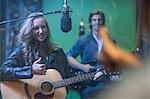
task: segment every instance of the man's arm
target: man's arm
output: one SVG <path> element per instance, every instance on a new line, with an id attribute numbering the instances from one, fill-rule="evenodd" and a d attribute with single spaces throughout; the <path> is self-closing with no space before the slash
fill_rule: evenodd
<path id="1" fill-rule="evenodd" d="M 87 73 L 90 69 L 91 68 L 93 67 L 88 64 L 82 64 L 75 59 L 74 57 L 70 56 L 67 57 L 67 58 L 70 65 L 74 68 L 79 69 Z"/>

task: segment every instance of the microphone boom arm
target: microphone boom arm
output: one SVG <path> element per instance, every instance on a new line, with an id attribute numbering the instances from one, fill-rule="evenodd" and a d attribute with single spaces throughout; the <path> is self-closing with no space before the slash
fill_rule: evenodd
<path id="1" fill-rule="evenodd" d="M 30 17 L 26 17 L 14 19 L 6 21 L 2 21 L 1 20 L 0 25 L 12 22 L 23 20 L 29 18 L 35 17 L 36 16 L 32 16 Z M 58 13 L 62 13 L 62 11 L 53 11 L 51 12 L 41 14 L 43 15 L 54 14 Z M 71 10 L 70 12 L 72 12 Z"/>

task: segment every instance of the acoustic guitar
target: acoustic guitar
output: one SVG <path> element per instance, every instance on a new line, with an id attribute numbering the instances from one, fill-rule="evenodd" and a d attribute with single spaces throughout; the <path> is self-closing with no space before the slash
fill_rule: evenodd
<path id="1" fill-rule="evenodd" d="M 57 70 L 53 69 L 48 69 L 46 73 L 46 75 L 33 75 L 33 78 L 31 79 L 23 79 L 12 81 L 3 81 L 1 84 L 1 90 L 3 99 L 37 99 L 65 99 L 67 94 L 65 86 L 68 85 L 80 82 L 86 80 L 93 79 L 93 78 L 97 71 L 85 74 L 72 77 L 64 79 L 63 80 L 60 74 Z M 109 75 L 108 73 L 107 75 Z M 118 75 L 117 73 L 116 75 Z"/>

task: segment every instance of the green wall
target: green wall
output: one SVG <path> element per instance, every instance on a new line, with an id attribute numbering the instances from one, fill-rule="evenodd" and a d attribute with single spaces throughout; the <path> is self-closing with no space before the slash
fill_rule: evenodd
<path id="1" fill-rule="evenodd" d="M 73 12 L 71 16 L 72 20 L 72 29 L 71 31 L 67 33 L 63 33 L 60 28 L 60 25 L 62 14 L 55 14 L 47 15 L 46 17 L 49 23 L 49 24 L 51 31 L 52 37 L 54 42 L 64 49 L 65 53 L 66 52 L 68 51 L 79 36 L 79 24 L 81 19 L 83 19 L 83 20 L 86 25 L 85 31 L 87 32 L 89 31 L 88 22 L 88 18 L 89 12 L 93 11 L 95 9 L 101 9 L 104 11 L 106 18 L 106 27 L 107 25 L 109 31 L 112 38 L 116 40 L 118 45 L 122 48 L 127 50 L 130 51 L 135 47 L 136 24 L 136 13 L 135 8 L 136 10 L 135 3 L 137 1 L 133 0 L 66 0 L 68 1 L 68 5 L 72 8 Z M 49 12 L 59 10 L 61 10 L 63 5 L 63 0 L 43 0 L 43 12 Z M 70 90 L 68 95 L 67 99 L 80 99 L 80 97 L 78 93 L 76 91 Z"/>
<path id="2" fill-rule="evenodd" d="M 89 12 L 94 10 L 95 9 L 101 9 L 104 11 L 106 18 L 106 26 L 107 26 L 109 31 L 112 38 L 115 39 L 120 47 L 126 49 L 126 50 L 130 50 L 134 49 L 135 45 L 136 26 L 135 22 L 136 22 L 135 0 L 66 0 L 68 1 L 68 5 L 72 8 L 73 12 L 71 16 L 72 20 L 72 29 L 71 31 L 67 33 L 63 33 L 60 28 L 60 25 L 62 14 L 54 14 L 46 15 L 46 17 L 48 20 L 51 31 L 52 37 L 54 42 L 64 49 L 65 52 L 67 52 L 71 47 L 78 37 L 79 33 L 79 24 L 81 19 L 81 17 L 86 25 L 86 30 L 84 31 L 89 31 L 88 24 L 88 16 Z M 60 10 L 62 9 L 63 3 L 64 0 L 43 0 L 43 12 L 49 12 L 53 11 Z"/>

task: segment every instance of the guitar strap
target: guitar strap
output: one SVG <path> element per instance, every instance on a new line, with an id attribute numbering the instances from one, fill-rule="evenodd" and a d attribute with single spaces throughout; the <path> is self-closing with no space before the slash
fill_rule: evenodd
<path id="1" fill-rule="evenodd" d="M 28 84 L 26 83 L 24 83 L 24 87 L 26 95 L 27 95 L 28 99 L 31 99 L 31 96 L 28 89 Z"/>

